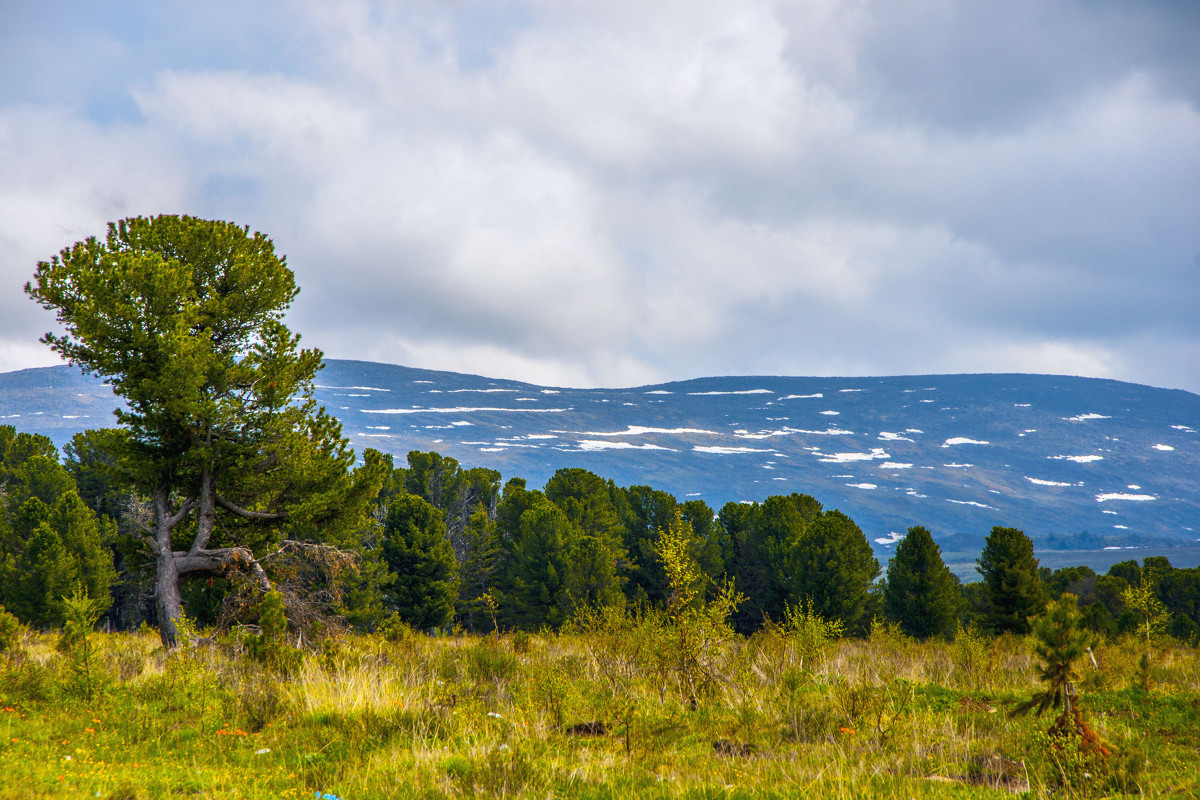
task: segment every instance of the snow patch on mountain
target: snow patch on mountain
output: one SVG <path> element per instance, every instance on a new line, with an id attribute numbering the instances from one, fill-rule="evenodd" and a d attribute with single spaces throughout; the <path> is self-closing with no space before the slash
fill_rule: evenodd
<path id="1" fill-rule="evenodd" d="M 712 396 L 735 395 L 773 394 L 774 392 L 768 389 L 752 389 L 748 390 L 727 390 L 723 391 L 719 390 L 699 392 L 689 392 L 688 396 Z"/>
<path id="2" fill-rule="evenodd" d="M 638 444 L 623 442 L 592 440 L 578 440 L 579 449 L 585 451 L 616 450 L 636 449 L 643 450 L 657 450 L 675 452 L 679 452 L 673 449 L 648 443 Z"/>
<path id="3" fill-rule="evenodd" d="M 1058 487 L 1067 487 L 1077 485 L 1067 482 L 1062 482 L 1039 479 L 1027 476 L 1025 476 L 1025 479 L 1036 485 Z"/>

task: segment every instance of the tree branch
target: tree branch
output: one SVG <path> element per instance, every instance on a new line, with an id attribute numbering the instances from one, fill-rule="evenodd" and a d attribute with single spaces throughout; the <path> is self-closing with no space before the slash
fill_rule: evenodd
<path id="1" fill-rule="evenodd" d="M 233 568 L 248 569 L 263 591 L 271 591 L 271 584 L 262 567 L 249 548 L 241 547 L 225 547 L 227 548 L 207 549 L 190 552 L 174 551 L 173 555 L 178 573 L 181 577 L 193 573 L 221 573 Z"/>
<path id="2" fill-rule="evenodd" d="M 273 521 L 279 521 L 286 520 L 289 516 L 285 513 L 253 511 L 239 507 L 219 495 L 216 495 L 216 501 L 218 505 L 236 515 L 247 519 L 251 519 Z"/>

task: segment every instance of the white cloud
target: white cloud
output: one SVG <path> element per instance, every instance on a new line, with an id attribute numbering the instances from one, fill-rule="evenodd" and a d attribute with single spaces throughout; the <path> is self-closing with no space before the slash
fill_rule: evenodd
<path id="1" fill-rule="evenodd" d="M 184 212 L 235 219 L 273 236 L 304 289 L 290 318 L 294 326 L 332 356 L 368 358 L 564 385 L 621 385 L 726 373 L 881 374 L 977 371 L 1055 372 L 1200 388 L 1200 272 L 1195 263 L 1200 123 L 1183 23 L 1159 8 L 1105 14 L 1078 5 L 1046 14 L 1026 2 L 1001 18 L 984 8 L 943 7 L 915 15 L 883 3 L 521 3 L 326 3 L 309 0 L 231 17 L 229 4 L 163 11 L 136 40 L 121 23 L 131 4 L 100 18 L 85 12 L 55 16 L 59 57 L 26 87 L 0 81 L 0 279 L 23 284 L 36 261 L 130 213 Z M 28 344 L 50 324 L 16 291 L 0 296 L 0 370 L 35 363 Z M 15 17 L 6 42 L 15 53 L 28 21 Z M 207 51 L 185 30 L 214 34 Z"/>

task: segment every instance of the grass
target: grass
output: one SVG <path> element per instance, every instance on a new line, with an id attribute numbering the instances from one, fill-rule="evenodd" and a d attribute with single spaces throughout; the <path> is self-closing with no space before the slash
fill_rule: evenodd
<path id="1" fill-rule="evenodd" d="M 1200 661 L 1196 650 L 1168 644 L 1157 648 L 1150 692 L 1131 686 L 1140 649 L 1131 639 L 1102 646 L 1081 687 L 1089 722 L 1113 750 L 1101 761 L 1045 734 L 1050 719 L 1008 718 L 1005 710 L 1035 690 L 1034 665 L 1027 640 L 1012 637 L 919 643 L 882 628 L 866 640 L 837 640 L 801 660 L 794 638 L 776 629 L 725 645 L 708 662 L 704 692 L 693 706 L 670 662 L 670 642 L 627 622 L 565 632 L 496 637 L 348 636 L 292 662 L 285 675 L 250 659 L 234 637 L 166 654 L 152 633 L 93 634 L 95 667 L 89 688 L 49 635 L 25 633 L 17 653 L 0 654 L 0 799 L 42 797 L 154 798 L 158 797 L 307 798 L 323 793 L 342 798 L 538 797 L 609 798 L 885 798 L 1113 796 L 1123 791 L 1149 797 L 1200 796 Z"/>

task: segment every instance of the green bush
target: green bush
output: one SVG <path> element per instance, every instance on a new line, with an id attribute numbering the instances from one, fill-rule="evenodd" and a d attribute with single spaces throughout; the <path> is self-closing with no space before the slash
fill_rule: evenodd
<path id="1" fill-rule="evenodd" d="M 14 652 L 18 650 L 20 645 L 20 638 L 22 627 L 20 621 L 0 605 L 0 652 Z"/>

